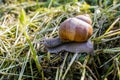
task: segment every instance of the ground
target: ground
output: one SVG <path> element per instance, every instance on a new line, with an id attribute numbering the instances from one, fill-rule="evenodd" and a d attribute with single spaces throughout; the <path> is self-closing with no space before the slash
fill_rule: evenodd
<path id="1" fill-rule="evenodd" d="M 48 0 L 44 1 L 38 0 L 0 0 L 0 56 L 0 79 L 3 80 L 59 80 L 120 80 L 120 42 L 119 44 L 120 38 L 120 1 L 118 0 L 64 0 Z M 94 46 L 94 56 L 84 53 L 80 53 L 76 58 L 74 53 L 67 52 L 65 51 L 55 54 L 50 53 L 45 50 L 45 46 L 42 43 L 45 38 L 53 38 L 58 36 L 58 29 L 61 23 L 68 18 L 78 16 L 76 15 L 85 14 L 89 14 L 92 20 L 93 34 L 90 38 Z"/>

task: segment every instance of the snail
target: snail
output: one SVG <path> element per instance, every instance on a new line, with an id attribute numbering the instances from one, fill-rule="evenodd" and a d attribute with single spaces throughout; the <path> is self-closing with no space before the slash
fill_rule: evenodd
<path id="1" fill-rule="evenodd" d="M 58 30 L 59 36 L 57 38 L 47 39 L 44 40 L 44 44 L 47 49 L 50 53 L 57 53 L 61 51 L 66 51 L 75 53 L 78 52 L 78 53 L 80 52 L 84 52 L 88 53 L 93 54 L 93 45 L 91 41 L 89 39 L 91 36 L 93 32 L 92 23 L 92 21 L 88 14 L 84 14 L 86 15 L 79 15 L 75 17 L 66 19 L 65 21 L 60 24 L 59 31 Z"/>

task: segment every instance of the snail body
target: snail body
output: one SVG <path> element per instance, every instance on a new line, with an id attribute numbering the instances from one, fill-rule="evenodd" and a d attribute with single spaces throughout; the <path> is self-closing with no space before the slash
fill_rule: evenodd
<path id="1" fill-rule="evenodd" d="M 89 53 L 92 55 L 94 55 L 93 52 L 94 54 L 93 50 L 93 46 L 91 42 L 91 41 L 88 40 L 87 42 L 79 43 L 73 42 L 69 43 L 65 43 L 61 45 L 54 47 L 50 47 L 46 49 L 51 53 L 57 53 L 61 51 L 66 51 L 74 53 L 84 52 Z"/>
<path id="2" fill-rule="evenodd" d="M 59 31 L 58 30 L 59 36 L 59 37 L 51 39 L 44 40 L 44 44 L 47 48 L 49 52 L 59 52 L 63 50 L 65 50 L 71 52 L 72 52 L 71 50 L 75 51 L 77 50 L 73 50 L 74 48 L 79 49 L 78 52 L 79 51 L 84 48 L 86 48 L 83 46 L 87 46 L 86 47 L 91 49 L 91 47 L 88 47 L 91 45 L 92 46 L 91 42 L 87 40 L 91 37 L 91 36 L 93 32 L 92 25 L 91 27 L 92 21 L 89 16 L 90 15 L 84 14 L 86 15 L 81 15 L 71 18 L 69 18 L 60 24 Z M 66 48 L 70 47 L 69 48 L 69 49 Z M 91 51 L 86 51 L 89 52 Z M 93 50 L 93 47 L 92 48 Z"/>
<path id="3" fill-rule="evenodd" d="M 58 46 L 63 43 L 59 37 L 56 38 L 49 39 L 45 39 L 43 43 L 46 47 L 54 47 Z"/>

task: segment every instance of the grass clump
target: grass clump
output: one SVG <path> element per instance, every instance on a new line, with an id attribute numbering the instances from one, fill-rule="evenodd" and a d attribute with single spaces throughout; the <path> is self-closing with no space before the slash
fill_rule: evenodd
<path id="1" fill-rule="evenodd" d="M 24 80 L 22 79 L 41 80 L 84 80 L 86 79 L 91 80 L 119 80 L 120 78 L 120 42 L 119 44 L 120 36 L 120 1 L 118 0 L 109 0 L 111 1 L 106 0 L 102 1 L 97 0 L 93 1 L 87 0 L 72 0 L 74 1 L 69 0 L 63 1 L 65 0 L 57 0 L 59 1 L 52 0 L 48 0 L 44 2 L 40 2 L 37 0 L 27 0 L 29 1 L 21 0 L 17 0 L 19 1 L 14 0 L 10 3 L 9 0 L 6 2 L 1 2 L 0 11 L 0 66 L 0 79 L 3 80 L 7 79 L 10 80 Z M 61 52 L 56 54 L 52 54 L 46 51 L 44 47 L 40 42 L 44 40 L 44 38 L 48 37 L 50 38 L 58 36 L 57 32 L 60 24 L 62 22 L 66 19 L 70 17 L 73 17 L 80 14 L 85 14 L 83 13 L 88 13 L 91 17 L 93 22 L 92 24 L 94 29 L 94 33 L 90 39 L 91 39 L 94 45 L 94 50 L 95 56 L 90 56 L 84 53 L 78 54 L 78 55 L 67 52 Z"/>

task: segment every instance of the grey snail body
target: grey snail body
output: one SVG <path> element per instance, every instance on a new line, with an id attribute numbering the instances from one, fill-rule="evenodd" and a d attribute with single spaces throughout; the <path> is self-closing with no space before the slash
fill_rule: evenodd
<path id="1" fill-rule="evenodd" d="M 73 53 L 78 52 L 83 52 L 92 53 L 93 51 L 93 46 L 90 40 L 88 40 L 91 36 L 93 32 L 92 25 L 91 27 L 92 22 L 89 16 L 90 15 L 84 14 L 86 15 L 80 15 L 73 18 L 70 18 L 61 23 L 59 29 L 59 36 L 56 38 L 48 39 L 44 40 L 44 44 L 47 49 L 50 53 L 56 53 L 62 51 L 75 52 Z"/>
<path id="2" fill-rule="evenodd" d="M 45 46 L 50 48 L 51 47 L 55 47 L 63 43 L 59 37 L 55 38 L 49 39 L 44 40 L 44 44 Z"/>
<path id="3" fill-rule="evenodd" d="M 62 51 L 66 51 L 74 53 L 77 53 L 82 52 L 80 53 L 84 52 L 89 53 L 92 55 L 94 55 L 93 48 L 93 46 L 90 40 L 86 41 L 88 42 L 79 43 L 73 42 L 69 43 L 65 43 L 61 45 L 54 47 L 50 47 L 46 49 L 51 53 L 57 53 Z"/>

